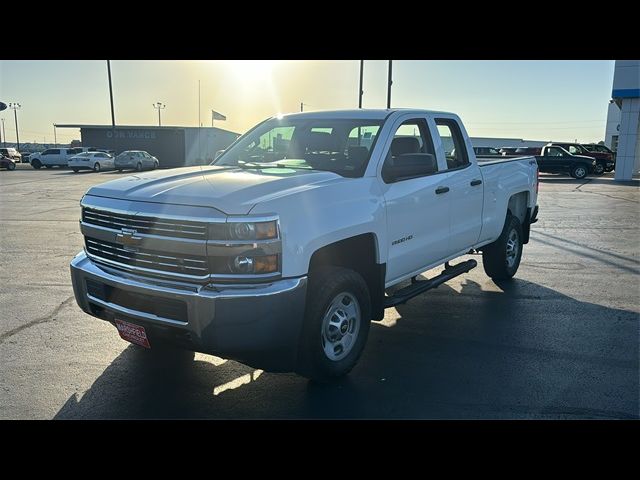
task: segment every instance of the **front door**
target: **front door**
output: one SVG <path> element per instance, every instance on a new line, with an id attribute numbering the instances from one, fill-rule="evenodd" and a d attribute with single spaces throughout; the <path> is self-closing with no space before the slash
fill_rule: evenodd
<path id="1" fill-rule="evenodd" d="M 405 277 L 410 273 L 419 272 L 427 266 L 435 263 L 446 256 L 449 232 L 450 196 L 439 188 L 447 179 L 448 173 L 437 173 L 388 183 L 380 179 L 386 204 L 387 224 L 388 233 L 386 283 Z M 426 119 L 409 116 L 399 118 L 395 127 L 395 134 L 386 154 L 386 161 L 391 161 L 395 157 L 405 154 L 426 153 L 435 155 L 432 138 Z"/>

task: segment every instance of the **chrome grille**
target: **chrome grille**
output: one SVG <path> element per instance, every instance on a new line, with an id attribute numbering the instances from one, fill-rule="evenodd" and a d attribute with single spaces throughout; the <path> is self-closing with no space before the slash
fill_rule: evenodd
<path id="1" fill-rule="evenodd" d="M 201 277 L 208 275 L 208 267 L 207 258 L 203 256 L 170 254 L 142 248 L 130 249 L 126 249 L 121 245 L 85 236 L 85 246 L 88 254 L 97 258 L 129 266 L 158 271 L 158 273 L 166 272 L 177 274 Z"/>
<path id="2" fill-rule="evenodd" d="M 203 240 L 207 239 L 207 224 L 203 222 L 190 221 L 184 220 L 176 220 L 146 216 L 122 214 L 103 210 L 97 210 L 85 207 L 82 209 L 82 219 L 85 223 L 120 231 L 123 228 L 128 228 L 136 230 L 139 233 L 156 235 L 170 237 Z"/>

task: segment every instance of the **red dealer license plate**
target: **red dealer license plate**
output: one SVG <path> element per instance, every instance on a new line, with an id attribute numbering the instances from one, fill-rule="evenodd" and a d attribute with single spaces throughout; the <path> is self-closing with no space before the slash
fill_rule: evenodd
<path id="1" fill-rule="evenodd" d="M 151 348 L 150 344 L 147 337 L 144 327 L 126 322 L 122 320 L 115 319 L 115 323 L 121 338 L 125 340 L 135 344 L 140 345 L 146 348 Z"/>

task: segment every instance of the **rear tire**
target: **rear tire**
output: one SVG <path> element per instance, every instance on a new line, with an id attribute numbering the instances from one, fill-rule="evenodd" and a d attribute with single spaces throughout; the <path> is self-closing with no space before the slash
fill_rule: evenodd
<path id="1" fill-rule="evenodd" d="M 7 170 L 11 171 L 15 170 L 16 166 L 15 163 L 11 162 L 9 162 L 7 166 Z"/>
<path id="2" fill-rule="evenodd" d="M 140 162 L 138 162 L 136 166 L 136 171 L 141 172 L 143 169 L 142 163 Z"/>
<path id="3" fill-rule="evenodd" d="M 521 223 L 518 218 L 508 213 L 505 222 L 501 235 L 496 241 L 488 245 L 483 248 L 483 266 L 486 274 L 494 280 L 504 280 L 511 279 L 517 271 L 521 260 L 522 250 L 522 240 L 523 236 Z"/>
<path id="4" fill-rule="evenodd" d="M 339 267 L 325 267 L 311 273 L 309 277 L 307 304 L 300 344 L 297 372 L 312 380 L 325 382 L 336 379 L 347 374 L 356 364 L 365 346 L 369 330 L 371 317 L 371 304 L 369 291 L 366 283 L 360 274 L 352 270 Z"/>
<path id="5" fill-rule="evenodd" d="M 605 167 L 601 163 L 597 163 L 594 169 L 594 174 L 599 175 L 601 175 L 605 173 Z"/>
<path id="6" fill-rule="evenodd" d="M 588 172 L 587 167 L 583 165 L 577 165 L 572 168 L 571 172 L 571 176 L 574 178 L 579 179 L 583 179 L 587 176 Z"/>
<path id="7" fill-rule="evenodd" d="M 100 173 L 101 167 L 99 163 L 95 163 L 93 167 L 94 172 L 98 173 L 99 171 Z"/>
<path id="8" fill-rule="evenodd" d="M 41 162 L 38 160 L 36 159 L 31 162 L 31 166 L 35 169 L 40 169 L 42 166 Z"/>

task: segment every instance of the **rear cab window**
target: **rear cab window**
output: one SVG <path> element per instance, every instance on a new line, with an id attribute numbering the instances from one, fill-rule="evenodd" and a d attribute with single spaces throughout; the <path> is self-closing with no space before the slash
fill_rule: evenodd
<path id="1" fill-rule="evenodd" d="M 448 171 L 449 170 L 464 168 L 470 164 L 465 142 L 458 124 L 455 120 L 446 118 L 435 118 L 437 129 L 442 141 Z"/>

